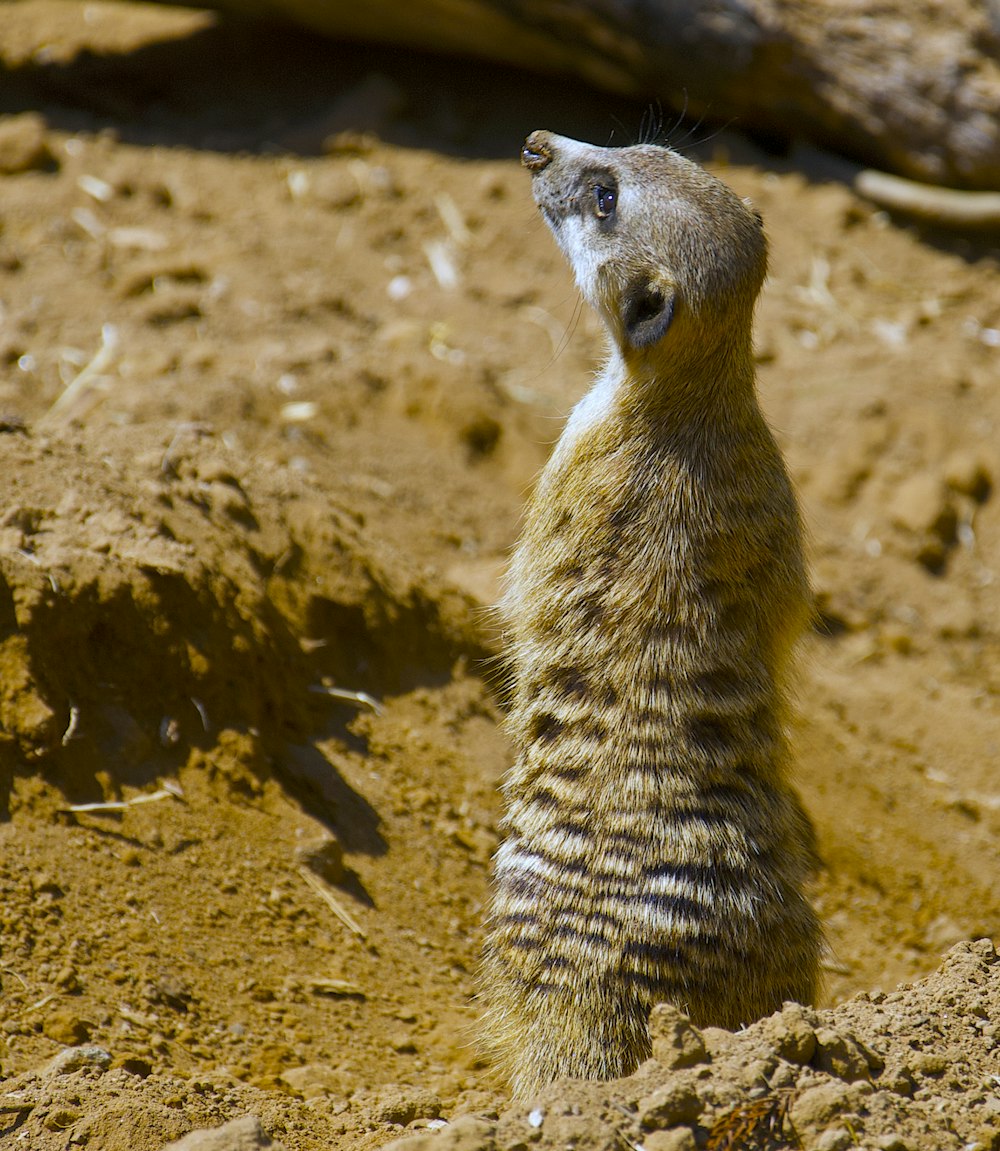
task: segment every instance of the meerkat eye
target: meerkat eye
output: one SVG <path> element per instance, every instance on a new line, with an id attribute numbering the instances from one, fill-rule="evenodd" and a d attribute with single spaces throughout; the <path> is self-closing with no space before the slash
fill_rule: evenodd
<path id="1" fill-rule="evenodd" d="M 593 190 L 595 199 L 595 214 L 602 219 L 609 217 L 616 211 L 618 193 L 616 188 L 600 185 L 595 185 Z"/>

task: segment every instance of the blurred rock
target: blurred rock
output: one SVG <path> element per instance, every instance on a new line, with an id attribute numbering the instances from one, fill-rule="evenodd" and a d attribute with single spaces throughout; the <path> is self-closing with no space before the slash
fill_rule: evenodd
<path id="1" fill-rule="evenodd" d="M 248 1115 L 232 1121 L 217 1128 L 192 1131 L 180 1139 L 165 1146 L 161 1151 L 283 1151 L 283 1145 L 272 1140 L 264 1131 L 257 1116 Z"/>
<path id="2" fill-rule="evenodd" d="M 47 1065 L 45 1070 L 48 1074 L 56 1076 L 70 1074 L 83 1068 L 97 1068 L 104 1071 L 110 1066 L 112 1058 L 109 1052 L 98 1046 L 88 1046 L 67 1047 L 54 1057 Z"/>
<path id="3" fill-rule="evenodd" d="M 45 1020 L 43 1027 L 44 1034 L 56 1042 L 75 1047 L 86 1043 L 90 1038 L 92 1024 L 80 1018 L 76 1012 L 70 1008 L 58 1008 L 49 1014 Z"/>
<path id="4" fill-rule="evenodd" d="M 685 1127 L 671 1130 L 655 1131 L 644 1137 L 642 1144 L 646 1151 L 696 1151 L 697 1143 L 693 1131 Z"/>
<path id="5" fill-rule="evenodd" d="M 0 118 L 0 174 L 6 175 L 54 167 L 55 163 L 46 140 L 47 126 L 43 117 L 33 111 L 19 115 Z"/>
<path id="6" fill-rule="evenodd" d="M 946 462 L 944 470 L 944 480 L 954 491 L 970 497 L 979 503 L 987 499 L 992 489 L 994 481 L 993 467 L 980 453 L 972 449 L 962 449 L 952 454 Z"/>
<path id="7" fill-rule="evenodd" d="M 841 1082 L 831 1081 L 808 1088 L 795 1099 L 790 1108 L 790 1117 L 796 1130 L 822 1129 L 834 1118 L 843 1114 L 851 1108 L 849 1087 Z"/>
<path id="8" fill-rule="evenodd" d="M 894 524 L 914 533 L 934 533 L 947 543 L 953 538 L 956 521 L 955 512 L 948 498 L 946 490 L 936 475 L 925 473 L 920 473 L 910 477 L 899 486 L 889 505 L 889 516 Z"/>
<path id="9" fill-rule="evenodd" d="M 491 1122 L 478 1116 L 467 1115 L 459 1117 L 437 1130 L 408 1135 L 384 1145 L 383 1151 L 447 1151 L 495 1151 L 496 1145 L 493 1138 L 494 1127 Z"/>

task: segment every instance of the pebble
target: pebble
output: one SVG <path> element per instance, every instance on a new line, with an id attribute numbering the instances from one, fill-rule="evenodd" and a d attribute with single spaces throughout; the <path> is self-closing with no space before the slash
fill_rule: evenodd
<path id="1" fill-rule="evenodd" d="M 990 494 L 993 484 L 993 472 L 989 463 L 979 454 L 972 450 L 958 450 L 951 455 L 946 462 L 944 470 L 945 481 L 954 491 L 970 497 L 978 502 L 983 502 Z"/>
<path id="2" fill-rule="evenodd" d="M 82 1044 L 86 1044 L 90 1037 L 92 1024 L 80 1018 L 72 1009 L 64 1008 L 58 1008 L 50 1013 L 45 1020 L 43 1027 L 44 1034 L 49 1038 L 68 1047 L 77 1047 Z"/>
<path id="3" fill-rule="evenodd" d="M 390 1086 L 380 1090 L 372 1108 L 373 1117 L 380 1123 L 404 1126 L 419 1118 L 437 1118 L 441 1111 L 441 1101 L 436 1095 L 423 1088 L 406 1086 Z"/>
<path id="4" fill-rule="evenodd" d="M 889 504 L 889 514 L 894 523 L 910 531 L 918 533 L 937 530 L 942 521 L 949 518 L 950 505 L 942 483 L 936 475 L 922 472 L 909 477 L 899 485 Z M 952 510 L 950 516 L 955 516 Z"/>
<path id="5" fill-rule="evenodd" d="M 384 1145 L 382 1151 L 495 1151 L 496 1145 L 493 1138 L 494 1124 L 480 1116 L 466 1115 L 458 1118 L 438 1130 L 403 1136 Z"/>
<path id="6" fill-rule="evenodd" d="M 670 1082 L 639 1101 L 638 1110 L 639 1120 L 644 1128 L 659 1129 L 696 1121 L 701 1111 L 701 1101 L 693 1089 L 681 1083 Z"/>
<path id="7" fill-rule="evenodd" d="M 793 1101 L 790 1108 L 790 1117 L 796 1130 L 817 1129 L 825 1128 L 833 1118 L 849 1110 L 850 1089 L 838 1080 L 819 1084 L 806 1090 Z"/>
<path id="8" fill-rule="evenodd" d="M 697 1145 L 693 1131 L 685 1127 L 665 1131 L 656 1131 L 643 1138 L 642 1145 L 646 1151 L 696 1151 Z"/>
<path id="9" fill-rule="evenodd" d="M 247 1115 L 213 1129 L 201 1129 L 190 1132 L 182 1138 L 167 1145 L 162 1151 L 284 1151 L 283 1145 L 272 1140 L 262 1128 L 259 1117 Z"/>
<path id="10" fill-rule="evenodd" d="M 882 1060 L 852 1037 L 828 1028 L 821 1028 L 816 1033 L 817 1048 L 812 1061 L 814 1066 L 848 1083 L 869 1079 L 871 1071 L 881 1070 L 883 1065 Z"/>
<path id="11" fill-rule="evenodd" d="M 906 1141 L 898 1135 L 893 1133 L 879 1135 L 875 1140 L 875 1145 L 876 1151 L 909 1151 L 909 1147 Z"/>
<path id="12" fill-rule="evenodd" d="M 57 1054 L 46 1066 L 46 1072 L 53 1076 L 67 1075 L 87 1067 L 106 1070 L 110 1067 L 112 1060 L 111 1054 L 103 1048 L 95 1045 L 86 1045 L 66 1048 Z"/>
<path id="13" fill-rule="evenodd" d="M 55 164 L 46 140 L 47 125 L 43 117 L 34 111 L 22 114 L 0 118 L 0 174 L 6 175 L 47 168 Z"/>
<path id="14" fill-rule="evenodd" d="M 652 1045 L 652 1057 L 665 1068 L 672 1069 L 688 1068 L 706 1060 L 706 1047 L 702 1036 L 693 1026 L 688 1016 L 671 1004 L 661 1003 L 653 1008 L 649 1020 L 649 1029 Z"/>
<path id="15" fill-rule="evenodd" d="M 857 1145 L 849 1129 L 842 1126 L 837 1126 L 824 1131 L 815 1142 L 807 1142 L 803 1144 L 808 1151 L 844 1151 L 848 1148 Z"/>
<path id="16" fill-rule="evenodd" d="M 909 1061 L 910 1070 L 919 1075 L 929 1077 L 937 1077 L 942 1075 L 949 1069 L 949 1060 L 945 1055 L 936 1053 L 926 1053 L 920 1052 L 913 1055 Z"/>
<path id="17" fill-rule="evenodd" d="M 879 1078 L 879 1088 L 905 1098 L 913 1094 L 915 1087 L 915 1083 L 909 1067 L 897 1065 L 888 1068 Z"/>
<path id="18" fill-rule="evenodd" d="M 765 1021 L 763 1025 L 763 1032 L 781 1058 L 791 1063 L 802 1065 L 809 1063 L 816 1049 L 816 1032 L 813 1024 L 807 1016 L 804 1008 L 796 1003 L 787 1003 L 780 1011 Z"/>
<path id="19" fill-rule="evenodd" d="M 343 1075 L 330 1065 L 316 1063 L 283 1070 L 279 1077 L 280 1081 L 297 1094 L 308 1100 L 331 1095 L 344 1094 L 346 1085 Z"/>

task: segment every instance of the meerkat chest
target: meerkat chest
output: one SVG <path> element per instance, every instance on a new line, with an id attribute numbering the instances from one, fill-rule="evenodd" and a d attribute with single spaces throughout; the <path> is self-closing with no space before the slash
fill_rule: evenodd
<path id="1" fill-rule="evenodd" d="M 781 459 L 762 417 L 729 427 L 687 429 L 668 423 L 624 418 L 607 380 L 600 380 L 574 412 L 540 480 L 512 568 L 507 605 L 525 619 L 595 621 L 629 627 L 643 620 L 704 614 L 714 602 L 752 584 L 770 584 L 777 598 L 786 598 L 784 584 L 801 582 L 797 512 Z"/>

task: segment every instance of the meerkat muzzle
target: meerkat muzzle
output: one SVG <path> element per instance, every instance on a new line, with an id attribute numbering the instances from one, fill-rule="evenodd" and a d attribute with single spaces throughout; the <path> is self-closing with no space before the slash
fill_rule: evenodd
<path id="1" fill-rule="evenodd" d="M 523 166 L 533 173 L 543 170 L 552 161 L 552 152 L 547 142 L 548 133 L 543 131 L 535 131 L 527 137 L 521 151 L 521 161 Z"/>

